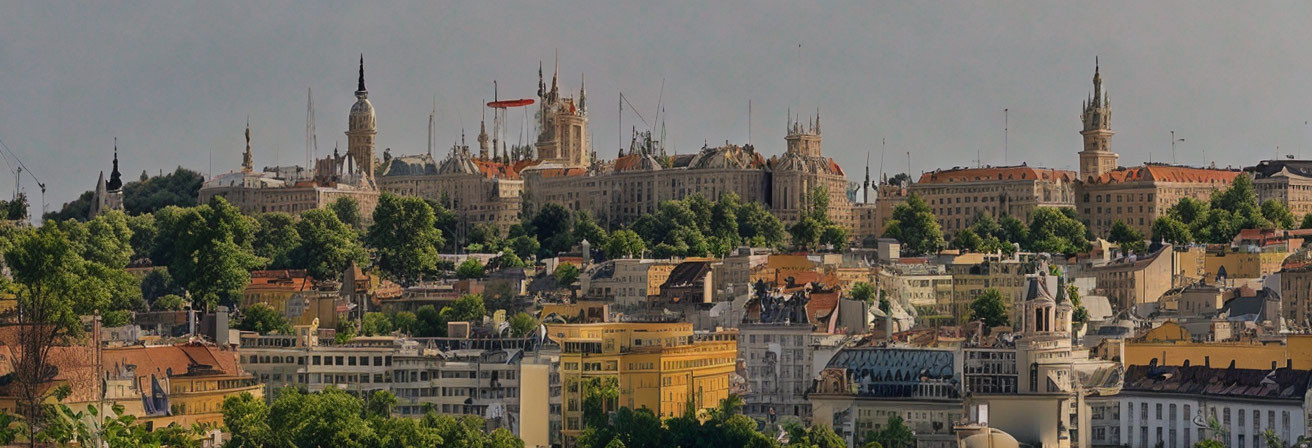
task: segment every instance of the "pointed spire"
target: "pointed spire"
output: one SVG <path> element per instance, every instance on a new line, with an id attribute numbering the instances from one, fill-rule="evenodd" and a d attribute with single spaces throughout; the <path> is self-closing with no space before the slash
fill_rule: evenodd
<path id="1" fill-rule="evenodd" d="M 579 108 L 580 114 L 586 115 L 586 96 L 585 79 L 585 75 L 581 73 L 580 91 L 579 98 Z"/>
<path id="2" fill-rule="evenodd" d="M 111 191 L 118 191 L 122 186 L 121 175 L 119 169 L 117 153 L 117 139 L 115 136 L 114 141 L 114 150 L 111 175 L 108 185 L 108 189 Z"/>
<path id="3" fill-rule="evenodd" d="M 251 139 L 249 117 L 247 117 L 247 122 L 245 132 L 246 145 L 242 163 L 243 171 L 249 173 L 253 171 L 253 156 L 250 143 Z"/>
<path id="4" fill-rule="evenodd" d="M 359 69 L 358 86 L 357 91 L 363 92 L 366 91 L 365 83 L 364 78 L 364 64 L 362 52 L 360 56 Z"/>
<path id="5" fill-rule="evenodd" d="M 539 79 L 538 94 L 539 98 L 543 98 L 545 95 L 545 86 L 543 68 L 543 64 L 540 59 L 539 74 Z"/>
<path id="6" fill-rule="evenodd" d="M 817 112 L 814 123 L 814 133 L 818 135 L 819 133 L 820 135 L 820 112 L 819 108 L 817 108 Z"/>

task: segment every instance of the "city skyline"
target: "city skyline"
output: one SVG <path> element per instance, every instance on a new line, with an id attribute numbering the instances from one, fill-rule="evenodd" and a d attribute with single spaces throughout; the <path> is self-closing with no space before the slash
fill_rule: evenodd
<path id="1" fill-rule="evenodd" d="M 559 53 L 561 90 L 575 91 L 586 74 L 593 145 L 599 157 L 612 159 L 633 125 L 642 128 L 662 102 L 672 151 L 691 154 L 703 145 L 748 141 L 748 100 L 752 102 L 751 141 L 767 156 L 783 153 L 783 113 L 823 114 L 826 132 L 825 152 L 842 164 L 850 180 L 859 182 L 869 150 L 873 173 L 879 173 L 880 139 L 888 140 L 883 172 L 906 172 L 908 150 L 912 173 L 956 166 L 1003 165 L 1003 108 L 1009 109 L 1008 162 L 1076 170 L 1080 103 L 1087 96 L 1096 56 L 1116 112 L 1112 149 L 1122 155 L 1121 165 L 1170 161 L 1170 130 L 1186 140 L 1179 148 L 1179 163 L 1245 166 L 1281 154 L 1312 156 L 1308 109 L 1300 100 L 1309 89 L 1296 82 L 1312 65 L 1296 59 L 1297 21 L 1309 11 L 1276 14 L 1259 5 L 1231 15 L 1215 9 L 1173 11 L 1170 4 L 1146 5 L 1147 11 L 1109 7 L 1099 13 L 1045 5 L 999 9 L 962 7 L 904 10 L 898 5 L 855 7 L 846 15 L 807 9 L 710 5 L 699 19 L 675 8 L 571 3 L 531 12 L 509 6 L 464 5 L 399 15 L 358 6 L 282 5 L 257 9 L 234 4 L 222 9 L 151 8 L 143 18 L 127 17 L 131 11 L 63 10 L 47 5 L 16 5 L 24 22 L 3 25 L 0 60 L 13 60 L 0 73 L 15 106 L 0 111 L 0 137 L 47 186 L 48 212 L 92 188 L 96 172 L 108 170 L 114 138 L 118 136 L 122 170 L 129 179 L 179 165 L 214 175 L 239 168 L 245 117 L 251 116 L 256 167 L 304 163 L 305 88 L 314 88 L 320 157 L 345 141 L 343 116 L 353 98 L 356 58 L 364 52 L 372 98 L 379 112 L 378 154 L 391 147 L 393 156 L 426 152 L 428 114 L 437 100 L 435 152 L 440 154 L 464 132 L 471 142 L 496 79 L 502 98 L 532 97 L 538 60 L 550 71 Z M 615 118 L 619 91 L 640 110 L 635 115 L 627 104 L 622 128 Z M 39 192 L 29 177 L 23 187 L 39 213 Z M 510 140 L 518 139 L 519 119 L 510 118 Z M 1 176 L 0 189 L 13 191 L 13 176 Z M 1005 31 L 1028 23 L 1035 29 Z"/>

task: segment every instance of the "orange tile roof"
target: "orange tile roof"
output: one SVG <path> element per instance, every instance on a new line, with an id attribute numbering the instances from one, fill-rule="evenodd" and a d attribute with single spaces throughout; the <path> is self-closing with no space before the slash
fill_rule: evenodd
<path id="1" fill-rule="evenodd" d="M 182 344 L 165 346 L 138 346 L 104 349 L 103 354 L 104 363 L 103 368 L 107 372 L 115 372 L 120 367 L 130 365 L 135 366 L 135 374 L 140 377 L 156 374 L 162 377 L 171 371 L 174 376 L 186 374 L 190 365 L 202 365 L 232 375 L 239 374 L 235 351 L 224 350 L 212 345 L 198 344 Z"/>
<path id="2" fill-rule="evenodd" d="M 1074 171 L 1030 167 L 1026 166 L 1013 166 L 1009 167 L 961 168 L 929 172 L 923 173 L 919 183 L 953 183 L 996 180 L 1051 180 L 1072 181 L 1077 178 Z"/>
<path id="3" fill-rule="evenodd" d="M 587 170 L 583 168 L 553 168 L 549 169 L 545 169 L 541 170 L 542 177 L 546 178 L 559 177 L 578 176 L 586 174 Z"/>
<path id="4" fill-rule="evenodd" d="M 472 159 L 484 177 L 489 178 L 519 179 L 521 171 L 527 167 L 541 162 L 532 160 L 522 160 L 506 163 L 493 160 L 478 158 Z"/>
<path id="5" fill-rule="evenodd" d="M 246 290 L 270 290 L 303 291 L 310 289 L 313 285 L 313 278 L 308 275 L 305 270 L 258 270 L 251 273 L 251 282 L 247 285 Z"/>
<path id="6" fill-rule="evenodd" d="M 1242 172 L 1235 170 L 1163 165 L 1147 165 L 1135 167 L 1122 168 L 1105 173 L 1091 180 L 1090 183 L 1097 184 L 1120 183 L 1140 181 L 1157 182 L 1204 183 L 1230 183 Z"/>

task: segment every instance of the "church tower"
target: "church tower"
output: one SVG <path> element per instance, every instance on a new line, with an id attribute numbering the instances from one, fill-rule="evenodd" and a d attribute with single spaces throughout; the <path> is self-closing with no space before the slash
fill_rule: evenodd
<path id="1" fill-rule="evenodd" d="M 245 131 L 245 142 L 246 140 L 245 152 L 243 153 L 242 170 L 245 173 L 252 173 L 254 168 L 253 161 L 253 155 L 250 143 L 251 141 L 250 126 L 248 121 Z"/>
<path id="2" fill-rule="evenodd" d="M 374 176 L 375 168 L 374 153 L 376 130 L 376 117 L 374 109 L 369 101 L 364 79 L 363 55 L 360 56 L 358 86 L 355 94 L 357 101 L 350 110 L 348 130 L 346 134 L 348 138 L 348 154 L 358 172 L 361 185 L 370 188 L 375 188 Z"/>
<path id="3" fill-rule="evenodd" d="M 563 97 L 560 92 L 558 76 L 558 67 L 549 86 L 545 83 L 540 65 L 539 74 L 539 101 L 540 107 L 537 113 L 539 122 L 539 133 L 535 148 L 539 158 L 547 162 L 554 162 L 567 167 L 587 167 L 593 162 L 588 133 L 588 121 L 585 89 L 581 87 L 578 97 Z"/>
<path id="4" fill-rule="evenodd" d="M 1084 149 L 1079 153 L 1080 167 L 1080 178 L 1086 181 L 1117 168 L 1119 155 L 1110 150 L 1110 141 L 1114 133 L 1110 127 L 1111 108 L 1109 99 L 1102 90 L 1102 80 L 1097 62 L 1093 79 L 1094 89 L 1091 97 L 1084 102 L 1082 115 L 1083 129 L 1081 133 L 1084 143 Z"/>

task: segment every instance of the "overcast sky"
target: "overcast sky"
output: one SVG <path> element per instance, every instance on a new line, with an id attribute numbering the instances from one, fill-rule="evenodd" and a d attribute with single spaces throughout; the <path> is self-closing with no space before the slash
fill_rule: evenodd
<path id="1" fill-rule="evenodd" d="M 33 2 L 0 4 L 0 139 L 49 187 L 45 201 L 52 211 L 94 185 L 98 171 L 109 171 L 114 136 L 118 138 L 122 171 L 128 179 L 181 166 L 216 175 L 240 166 L 245 121 L 250 117 L 256 166 L 304 163 L 307 88 L 313 88 L 319 153 L 342 146 L 360 52 L 365 56 L 367 85 L 378 116 L 378 150 L 410 155 L 426 151 L 428 115 L 436 95 L 436 152 L 442 154 L 465 128 L 471 145 L 495 79 L 502 98 L 535 96 L 539 61 L 545 62 L 548 79 L 558 51 L 562 89 L 574 92 L 585 74 L 595 152 L 612 159 L 619 145 L 618 101 L 621 90 L 646 120 L 654 120 L 659 99 L 665 107 L 669 149 L 688 154 L 704 145 L 748 141 L 748 100 L 753 103 L 751 140 L 766 156 L 782 152 L 787 110 L 822 114 L 823 150 L 859 182 L 869 152 L 876 177 L 880 169 L 881 139 L 886 139 L 885 172 L 911 171 L 1004 162 L 1004 108 L 1010 109 L 1009 162 L 1076 170 L 1080 104 L 1089 94 L 1096 56 L 1113 104 L 1113 147 L 1124 164 L 1171 160 L 1170 131 L 1177 130 L 1179 163 L 1241 166 L 1280 153 L 1312 157 L 1312 19 L 1307 2 L 886 2 L 519 2 L 391 3 L 358 1 L 301 3 L 191 2 Z M 13 192 L 14 177 L 0 170 L 0 198 Z M 646 127 L 625 105 L 624 142 L 631 126 Z M 27 176 L 22 184 L 39 211 L 39 189 Z M 521 115 L 511 120 L 511 141 L 518 140 Z"/>

